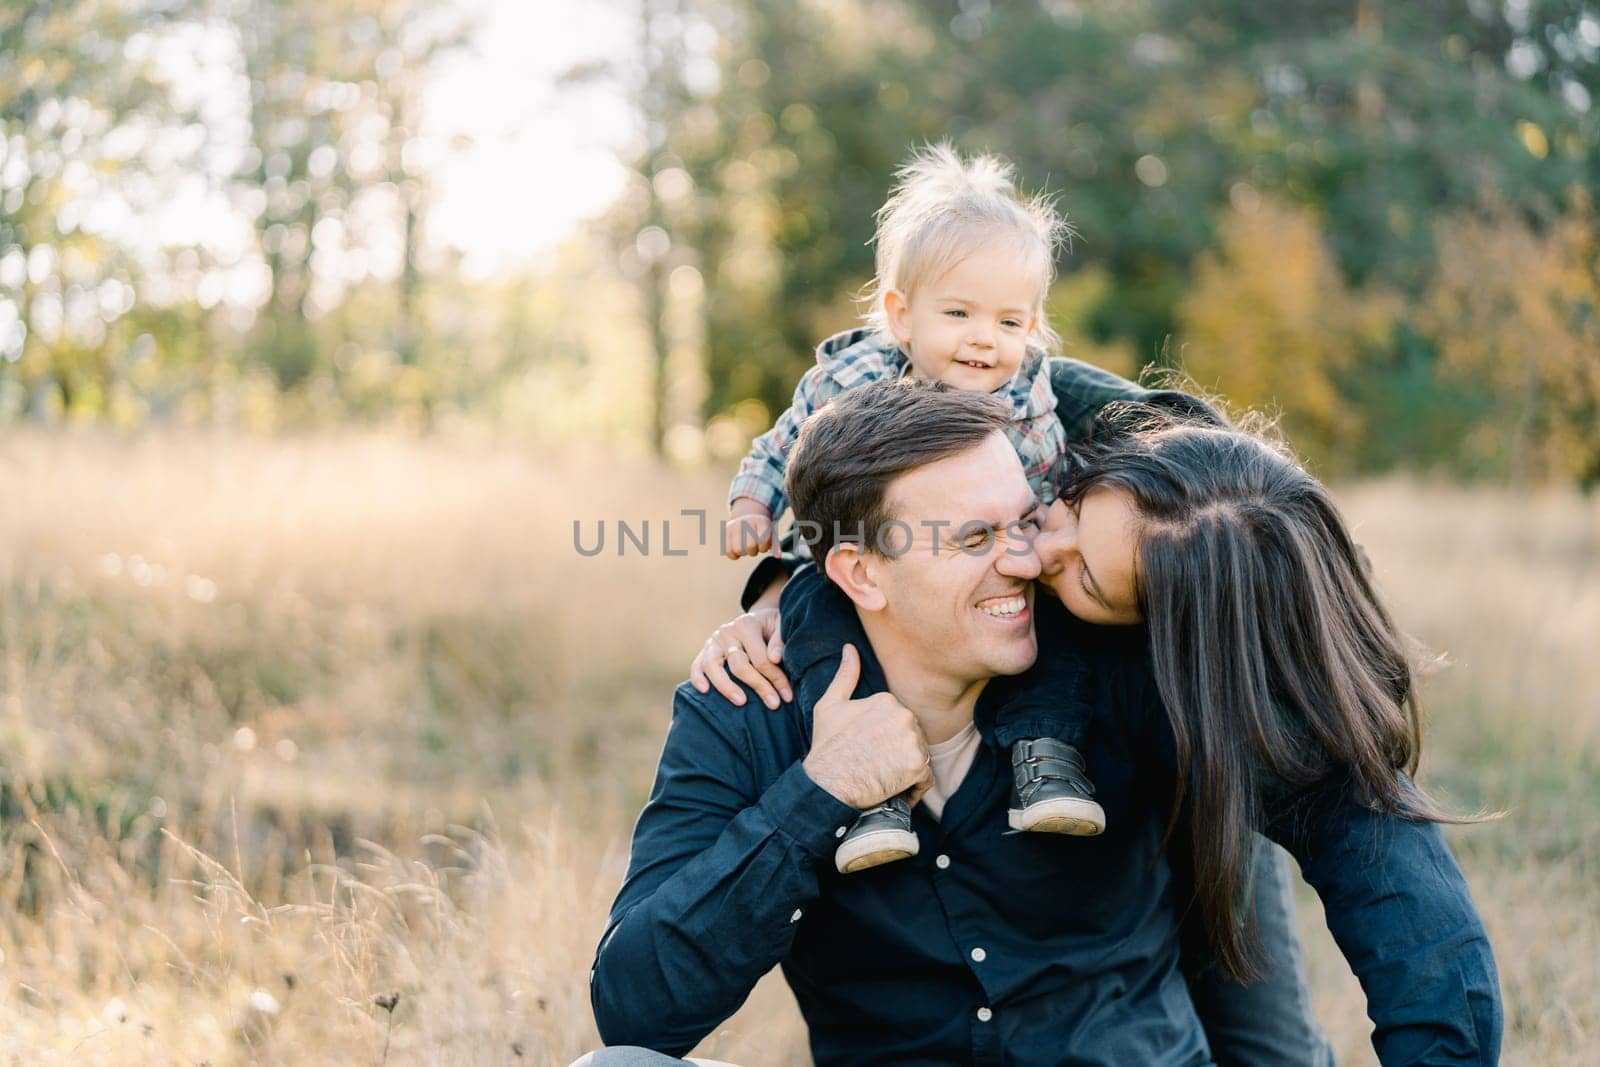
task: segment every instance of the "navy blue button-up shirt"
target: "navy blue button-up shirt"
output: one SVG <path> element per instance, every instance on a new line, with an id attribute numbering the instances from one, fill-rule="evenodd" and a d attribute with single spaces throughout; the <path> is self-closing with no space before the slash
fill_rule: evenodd
<path id="1" fill-rule="evenodd" d="M 637 824 L 629 870 L 597 954 L 590 992 L 603 1040 L 683 1054 L 736 1010 L 764 972 L 780 963 L 809 1027 L 817 1064 L 1208 1064 L 1211 1056 L 1178 965 L 1179 895 L 1161 843 L 1172 799 L 1173 743 L 1147 664 L 1142 631 L 1086 627 L 1060 614 L 1091 667 L 1083 696 L 1094 709 L 1087 765 L 1107 815 L 1107 832 L 1095 838 L 1005 833 L 1010 767 L 988 729 L 986 698 L 976 714 L 985 741 L 939 821 L 915 808 L 918 857 L 847 876 L 833 870 L 833 848 L 857 813 L 812 783 L 799 762 L 810 748 L 810 719 L 794 704 L 772 712 L 680 686 L 651 798 Z M 1502 1025 L 1496 973 L 1485 934 L 1438 827 L 1371 812 L 1343 787 L 1327 786 L 1282 804 L 1267 832 L 1290 849 L 1324 902 L 1330 927 L 1368 993 L 1376 1049 L 1385 1064 L 1494 1063 Z M 880 673 L 867 670 L 857 695 L 883 688 Z"/>

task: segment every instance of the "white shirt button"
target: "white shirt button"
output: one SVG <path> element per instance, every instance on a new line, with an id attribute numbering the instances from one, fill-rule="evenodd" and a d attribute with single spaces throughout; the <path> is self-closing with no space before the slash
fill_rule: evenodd
<path id="1" fill-rule="evenodd" d="M 976 1015 L 977 1019 L 982 1022 L 989 1022 L 992 1018 L 993 1014 L 990 1008 L 986 1007 L 982 1007 L 977 1010 Z"/>
<path id="2" fill-rule="evenodd" d="M 847 832 L 847 827 L 841 826 L 836 829 L 835 834 L 836 838 L 843 838 Z"/>
<path id="3" fill-rule="evenodd" d="M 986 951 L 981 947 L 975 947 L 970 954 L 973 961 L 982 963 L 986 958 Z"/>
<path id="4" fill-rule="evenodd" d="M 950 868 L 951 862 L 950 857 L 945 854 L 941 854 L 935 858 L 936 867 L 942 870 Z"/>
<path id="5" fill-rule="evenodd" d="M 802 916 L 802 909 L 796 908 L 792 914 L 790 919 L 791 923 L 798 922 Z"/>

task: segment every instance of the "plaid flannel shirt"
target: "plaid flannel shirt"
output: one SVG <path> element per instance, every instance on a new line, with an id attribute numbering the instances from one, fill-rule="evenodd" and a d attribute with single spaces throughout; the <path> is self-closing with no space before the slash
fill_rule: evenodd
<path id="1" fill-rule="evenodd" d="M 793 404 L 778 419 L 772 429 L 757 438 L 730 487 L 729 501 L 747 497 L 765 506 L 776 521 L 789 506 L 784 484 L 788 456 L 807 417 L 842 393 L 877 380 L 900 377 L 909 371 L 910 363 L 904 351 L 865 328 L 858 328 L 829 337 L 818 346 L 815 365 L 806 372 L 796 388 Z M 1041 350 L 1030 348 L 1016 375 L 994 394 L 1007 402 L 1012 415 L 1006 431 L 1023 464 L 1030 484 L 1043 503 L 1050 503 L 1056 494 L 1051 476 L 1067 445 L 1056 411 L 1056 397 L 1051 385 L 1050 364 Z"/>

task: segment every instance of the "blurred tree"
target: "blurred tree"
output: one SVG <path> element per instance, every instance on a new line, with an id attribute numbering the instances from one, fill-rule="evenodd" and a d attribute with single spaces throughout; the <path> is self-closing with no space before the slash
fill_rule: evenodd
<path id="1" fill-rule="evenodd" d="M 343 305 L 347 292 L 373 278 L 393 281 L 395 297 L 382 336 L 371 339 L 393 353 L 401 367 L 415 365 L 425 332 L 421 317 L 420 242 L 427 195 L 419 134 L 423 85 L 438 58 L 465 43 L 470 26 L 457 7 L 442 0 L 361 0 L 333 7 L 305 0 L 218 0 L 236 31 L 250 90 L 250 148 L 236 176 L 235 196 L 253 218 L 258 240 L 271 274 L 270 295 L 256 330 L 254 349 L 286 390 L 332 370 L 331 344 L 317 335 L 314 323 Z M 425 405 L 427 390 L 411 389 Z"/>
<path id="2" fill-rule="evenodd" d="M 1419 324 L 1437 346 L 1445 373 L 1473 385 L 1487 396 L 1488 410 L 1481 422 L 1467 433 L 1461 447 L 1471 468 L 1509 475 L 1515 482 L 1554 477 L 1576 479 L 1590 487 L 1600 481 L 1600 239 L 1587 196 L 1580 196 L 1568 215 L 1542 233 L 1502 206 L 1483 217 L 1464 215 L 1438 223 L 1439 266 L 1419 316 Z"/>
<path id="3" fill-rule="evenodd" d="M 105 415 L 134 340 L 114 325 L 134 306 L 136 265 L 117 240 L 118 208 L 135 189 L 153 184 L 145 150 L 156 151 L 151 128 L 174 120 L 168 88 L 150 57 L 151 35 L 174 24 L 192 10 L 183 0 L 149 3 L 104 0 L 66 4 L 37 0 L 19 0 L 0 5 L 0 416 L 11 406 L 43 417 L 58 409 L 86 416 Z"/>
<path id="4" fill-rule="evenodd" d="M 1365 356 L 1386 346 L 1401 303 L 1389 293 L 1351 291 L 1323 243 L 1318 222 L 1310 210 L 1265 201 L 1248 213 L 1231 213 L 1223 220 L 1220 252 L 1200 256 L 1193 285 L 1180 304 L 1182 366 L 1202 387 L 1217 390 L 1236 403 L 1256 409 L 1281 408 L 1286 432 L 1300 452 L 1326 473 L 1341 473 L 1359 466 L 1364 430 L 1362 414 L 1349 400 L 1348 380 L 1373 371 Z"/>
<path id="5" fill-rule="evenodd" d="M 1160 363 L 1181 317 L 1211 341 L 1193 287 L 1241 284 L 1240 241 L 1217 256 L 1218 219 L 1243 220 L 1265 203 L 1309 207 L 1293 229 L 1309 276 L 1341 298 L 1297 319 L 1284 293 L 1261 290 L 1262 306 L 1278 317 L 1261 335 L 1293 326 L 1298 347 L 1290 362 L 1310 378 L 1272 371 L 1265 348 L 1256 366 L 1286 393 L 1238 382 L 1236 400 L 1275 400 L 1306 447 L 1336 468 L 1448 459 L 1462 382 L 1437 368 L 1430 332 L 1407 327 L 1402 305 L 1422 301 L 1437 263 L 1433 218 L 1473 209 L 1491 189 L 1544 226 L 1571 189 L 1593 184 L 1597 167 L 1587 85 L 1600 26 L 1583 5 L 1461 5 L 1446 0 L 1309 2 L 1266 9 L 1234 0 L 990 4 L 973 0 L 857 5 L 705 0 L 700 6 L 720 34 L 718 90 L 686 104 L 667 126 L 669 146 L 695 180 L 698 225 L 686 236 L 705 259 L 713 411 L 759 422 L 784 403 L 817 338 L 854 321 L 850 298 L 870 273 L 871 214 L 886 193 L 895 166 L 916 143 L 949 135 L 969 150 L 996 150 L 1015 160 L 1024 182 L 1053 188 L 1081 235 L 1054 306 L 1074 312 L 1067 336 L 1082 352 Z M 1071 287 L 1076 270 L 1103 271 L 1108 283 Z M 1339 430 L 1362 422 L 1361 409 L 1374 413 L 1363 438 Z M 752 395 L 763 401 L 756 420 L 743 402 Z M 1248 254 L 1270 263 L 1265 246 Z"/>
<path id="6" fill-rule="evenodd" d="M 649 437 L 657 454 L 698 459 L 704 414 L 701 393 L 704 283 L 699 242 L 705 216 L 704 177 L 687 165 L 677 133 L 702 118 L 695 102 L 713 89 L 707 80 L 717 78 L 717 66 L 707 54 L 718 38 L 704 12 L 715 5 L 699 0 L 615 0 L 637 30 L 629 55 L 610 60 L 588 61 L 565 72 L 559 86 L 564 89 L 606 80 L 624 89 L 634 101 L 638 126 L 637 150 L 627 161 L 632 172 L 628 187 L 602 228 L 623 274 L 636 282 L 646 330 L 649 370 L 641 387 L 648 399 Z"/>

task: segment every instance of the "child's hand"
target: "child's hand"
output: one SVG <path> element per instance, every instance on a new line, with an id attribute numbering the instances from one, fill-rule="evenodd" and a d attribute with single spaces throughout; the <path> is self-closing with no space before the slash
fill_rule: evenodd
<path id="1" fill-rule="evenodd" d="M 713 687 L 735 705 L 745 705 L 745 692 L 727 673 L 751 686 L 770 709 L 777 709 L 782 701 L 792 701 L 793 695 L 787 678 L 780 665 L 783 647 L 778 610 L 774 608 L 758 608 L 718 627 L 707 641 L 691 665 L 690 681 L 699 692 L 706 693 Z"/>
<path id="2" fill-rule="evenodd" d="M 736 560 L 744 556 L 756 556 L 771 549 L 773 537 L 773 523 L 770 513 L 764 505 L 747 498 L 740 498 L 734 502 L 724 527 L 724 540 L 723 551 L 727 558 Z"/>

